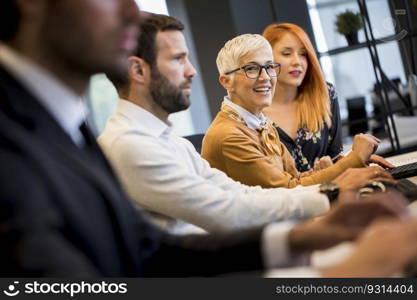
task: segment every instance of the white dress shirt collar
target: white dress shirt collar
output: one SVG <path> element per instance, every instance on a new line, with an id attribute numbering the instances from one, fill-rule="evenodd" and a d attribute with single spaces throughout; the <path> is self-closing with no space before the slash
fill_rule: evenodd
<path id="1" fill-rule="evenodd" d="M 168 120 L 168 124 L 164 122 L 148 111 L 137 105 L 131 102 L 124 99 L 120 99 L 117 109 L 117 113 L 123 115 L 133 123 L 134 128 L 145 134 L 150 135 L 157 138 L 164 134 L 170 134 L 172 131 L 172 126 Z"/>
<path id="2" fill-rule="evenodd" d="M 230 100 L 229 96 L 225 96 L 223 102 L 223 104 L 225 104 L 230 107 L 238 113 L 243 119 L 248 127 L 249 128 L 254 130 L 265 125 L 267 121 L 267 119 L 263 113 L 262 113 L 258 116 L 257 116 L 253 114 L 248 111 Z"/>
<path id="3" fill-rule="evenodd" d="M 86 118 L 88 109 L 82 98 L 76 94 L 50 73 L 32 62 L 9 47 L 0 43 L 0 63 L 24 86 L 30 91 L 41 104 L 53 117 L 60 125 L 67 134 L 79 145 L 83 145 L 83 137 L 79 129 L 79 127 Z"/>

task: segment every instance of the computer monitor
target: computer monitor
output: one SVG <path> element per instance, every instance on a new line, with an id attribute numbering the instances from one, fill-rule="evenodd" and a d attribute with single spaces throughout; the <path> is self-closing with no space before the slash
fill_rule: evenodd
<path id="1" fill-rule="evenodd" d="M 351 98 L 347 99 L 348 118 L 349 124 L 349 135 L 353 136 L 358 133 L 368 132 L 368 122 L 367 115 L 365 107 L 365 97 L 362 96 L 360 97 Z"/>

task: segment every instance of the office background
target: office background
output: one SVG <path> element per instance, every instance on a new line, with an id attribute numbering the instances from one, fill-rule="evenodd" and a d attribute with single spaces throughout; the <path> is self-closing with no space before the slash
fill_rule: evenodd
<path id="1" fill-rule="evenodd" d="M 317 50 L 326 80 L 334 84 L 338 93 L 342 119 L 346 125 L 344 129 L 345 144 L 350 144 L 349 135 L 357 131 L 374 130 L 380 125 L 377 120 L 371 118 L 378 107 L 378 99 L 374 92 L 375 76 L 369 51 L 365 43 L 364 29 L 359 31 L 359 46 L 348 47 L 345 37 L 336 32 L 334 23 L 337 14 L 349 9 L 359 13 L 359 8 L 356 0 L 224 0 L 136 0 L 142 10 L 168 14 L 178 18 L 185 24 L 186 28 L 184 33 L 190 50 L 190 58 L 197 70 L 199 75 L 194 79 L 191 100 L 193 105 L 186 111 L 174 114 L 170 118 L 174 124 L 174 131 L 181 136 L 205 132 L 220 107 L 220 103 L 225 93 L 218 81 L 218 74 L 215 62 L 218 51 L 226 41 L 237 35 L 245 33 L 261 33 L 266 26 L 274 22 L 289 22 L 297 24 L 304 28 L 309 35 Z M 371 23 L 375 38 L 378 42 L 377 48 L 382 67 L 388 78 L 392 79 L 404 96 L 410 98 L 409 80 L 416 69 L 416 64 L 411 53 L 416 47 L 417 11 L 411 7 L 411 0 L 365 0 L 368 8 Z M 99 133 L 102 129 L 108 116 L 114 111 L 117 101 L 117 96 L 113 88 L 103 75 L 97 75 L 92 79 L 89 96 L 95 112 L 93 119 Z M 417 117 L 409 117 L 407 113 L 402 113 L 396 121 L 406 125 L 400 126 L 400 137 L 410 134 L 406 127 L 417 126 Z M 370 118 L 355 127 L 349 126 L 348 120 L 357 117 Z M 400 109 L 405 106 L 392 95 L 393 108 Z M 412 24 L 405 23 L 411 19 Z M 407 37 L 403 37 L 404 30 Z"/>

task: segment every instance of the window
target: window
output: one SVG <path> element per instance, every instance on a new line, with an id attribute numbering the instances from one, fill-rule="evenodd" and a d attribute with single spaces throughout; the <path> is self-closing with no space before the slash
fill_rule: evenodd
<path id="1" fill-rule="evenodd" d="M 347 49 L 338 54 L 325 54 L 330 50 L 347 46 L 346 38 L 335 31 L 335 21 L 336 15 L 348 9 L 359 13 L 359 8 L 356 0 L 307 0 L 308 5 L 318 51 L 321 55 L 320 60 L 323 70 L 327 80 L 335 84 L 338 93 L 342 119 L 347 119 L 347 110 L 346 99 L 361 97 L 365 97 L 368 116 L 372 114 L 373 109 L 371 96 L 375 81 L 373 67 L 367 46 L 356 49 Z M 395 33 L 395 23 L 391 16 L 389 5 L 387 0 L 367 0 L 367 5 L 374 34 L 376 39 L 382 39 Z M 388 78 L 399 78 L 402 83 L 406 83 L 405 75 L 397 41 L 383 43 L 377 46 L 378 52 L 382 67 Z M 359 43 L 365 42 L 364 29 L 359 31 Z"/>
<path id="2" fill-rule="evenodd" d="M 106 122 L 109 116 L 115 111 L 118 100 L 118 96 L 116 91 L 112 84 L 108 80 L 104 74 L 98 74 L 92 77 L 88 94 L 89 100 L 89 105 L 91 106 L 92 114 L 91 118 L 99 134 L 103 131 Z M 175 125 L 173 131 L 179 135 L 190 135 L 195 133 L 191 117 L 190 111 L 189 110 L 173 114 L 169 118 Z M 165 0 L 136 0 L 141 10 L 157 13 L 168 14 L 167 5 Z"/>

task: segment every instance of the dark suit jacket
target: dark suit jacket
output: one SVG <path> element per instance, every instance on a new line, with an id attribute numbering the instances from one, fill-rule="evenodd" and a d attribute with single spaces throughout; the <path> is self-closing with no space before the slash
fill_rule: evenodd
<path id="1" fill-rule="evenodd" d="M 262 267 L 260 245 L 261 227 L 242 233 L 199 236 L 174 237 L 166 234 L 147 223 L 136 211 L 123 193 L 110 167 L 92 136 L 88 140 L 89 147 L 85 150 L 78 148 L 60 126 L 29 92 L 6 71 L 0 66 L 0 255 L 1 275 L 7 276 L 207 276 L 230 272 L 254 270 Z"/>

